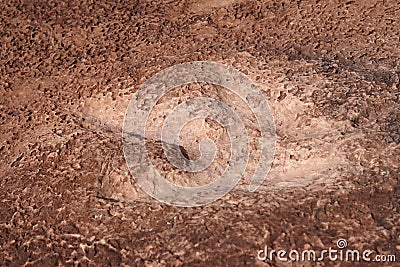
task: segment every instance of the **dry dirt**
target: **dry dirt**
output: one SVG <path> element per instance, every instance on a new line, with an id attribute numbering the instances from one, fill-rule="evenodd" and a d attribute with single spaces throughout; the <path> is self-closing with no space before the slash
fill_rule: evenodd
<path id="1" fill-rule="evenodd" d="M 328 261 L 290 263 L 257 260 L 257 252 L 265 246 L 276 249 L 312 249 L 319 251 L 335 246 L 339 238 L 347 239 L 349 249 L 371 250 L 376 254 L 393 254 L 400 260 L 400 5 L 396 0 L 388 1 L 210 1 L 73 1 L 1 1 L 0 6 L 0 124 L 0 266 L 208 266 L 365 266 L 366 263 Z M 175 64 L 196 60 L 213 61 L 232 66 L 246 74 L 257 84 L 272 109 L 277 131 L 277 148 L 272 169 L 259 191 L 249 194 L 244 186 L 257 156 L 257 143 L 252 146 L 252 159 L 242 184 L 223 198 L 206 206 L 194 208 L 180 208 L 162 204 L 148 197 L 135 183 L 127 169 L 122 149 L 121 131 L 125 110 L 134 92 L 153 74 Z M 182 144 L 190 159 L 199 155 L 195 143 L 208 135 L 215 136 L 222 152 L 210 173 L 197 174 L 196 183 L 201 185 L 220 171 L 226 161 L 225 134 L 215 123 L 198 121 L 186 127 Z M 210 85 L 193 84 L 175 90 L 161 100 L 153 116 L 161 118 L 170 112 L 171 108 L 185 99 L 202 95 L 211 96 L 241 106 L 234 96 Z M 168 165 L 155 141 L 149 149 L 155 164 L 172 182 L 191 183 L 193 176 L 183 174 Z M 242 111 L 250 137 L 257 138 L 257 128 L 244 106 Z M 395 266 L 395 263 L 371 263 L 367 266 Z M 156 137 L 158 120 L 149 125 Z"/>

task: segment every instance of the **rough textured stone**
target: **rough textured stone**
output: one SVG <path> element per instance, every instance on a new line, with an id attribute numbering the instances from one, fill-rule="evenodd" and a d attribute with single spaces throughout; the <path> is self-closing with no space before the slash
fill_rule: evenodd
<path id="1" fill-rule="evenodd" d="M 294 249 L 335 247 L 337 238 L 346 238 L 350 248 L 371 249 L 374 253 L 395 254 L 399 260 L 400 189 L 399 150 L 399 29 L 400 7 L 397 1 L 239 1 L 82 1 L 1 1 L 0 6 L 0 170 L 0 265 L 57 265 L 194 266 L 199 265 L 230 266 L 263 265 L 255 259 L 257 251 L 267 245 L 275 248 Z M 133 93 L 152 75 L 172 65 L 195 60 L 215 61 L 233 66 L 248 75 L 260 88 L 275 114 L 278 142 L 274 165 L 261 191 L 249 194 L 245 189 L 247 177 L 243 184 L 222 199 L 205 207 L 185 209 L 161 205 L 142 192 L 130 177 L 122 152 L 121 127 L 126 108 Z M 211 121 L 198 123 L 203 126 L 188 125 L 182 145 L 188 157 L 197 157 L 195 141 L 207 135 L 216 137 L 223 149 L 226 136 L 218 126 Z M 191 95 L 210 95 L 238 104 L 234 97 L 212 87 L 192 85 L 176 90 L 159 102 L 159 111 L 166 113 L 171 106 Z M 178 177 L 160 155 L 161 151 L 156 139 L 150 154 L 172 181 L 185 183 L 185 175 Z M 248 116 L 249 136 L 257 136 L 251 117 L 243 107 L 243 115 Z M 211 173 L 197 178 L 200 184 L 209 180 Z M 222 165 L 228 152 L 223 152 L 218 162 Z M 267 266 L 280 266 L 281 262 L 267 262 Z M 320 265 L 331 266 L 327 260 Z M 254 163 L 250 162 L 248 176 Z M 256 143 L 251 150 L 257 152 Z"/>

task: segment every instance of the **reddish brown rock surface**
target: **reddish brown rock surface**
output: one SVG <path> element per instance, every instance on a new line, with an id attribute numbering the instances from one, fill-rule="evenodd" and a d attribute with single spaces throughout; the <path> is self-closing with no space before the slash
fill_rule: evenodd
<path id="1" fill-rule="evenodd" d="M 276 249 L 314 249 L 318 251 L 334 247 L 338 238 L 346 238 L 350 249 L 370 249 L 376 254 L 394 254 L 400 262 L 400 136 L 400 5 L 395 1 L 236 1 L 128 1 L 115 3 L 108 1 L 85 2 L 73 1 L 3 1 L 0 5 L 0 124 L 0 265 L 135 266 L 285 266 L 281 261 L 261 262 L 256 259 L 257 251 L 267 246 Z M 231 65 L 249 76 L 260 88 L 272 109 L 277 129 L 277 148 L 273 168 L 262 188 L 254 193 L 248 193 L 240 186 L 222 199 L 200 208 L 176 208 L 153 201 L 135 185 L 126 166 L 122 150 L 121 131 L 125 110 L 133 94 L 144 81 L 160 70 L 179 63 L 196 60 L 209 60 Z M 184 88 L 165 98 L 158 109 L 163 112 L 185 97 Z M 196 134 L 203 136 L 210 132 L 217 136 L 218 128 L 210 124 Z M 212 95 L 214 91 L 197 89 L 193 95 Z M 196 156 L 197 150 L 189 145 L 185 148 L 189 156 Z M 326 261 L 321 266 L 337 264 L 352 266 L 356 264 Z M 297 266 L 313 266 L 313 263 L 301 262 Z M 190 126 L 185 133 L 194 139 Z M 249 116 L 249 131 L 254 130 Z M 157 156 L 159 149 L 155 147 L 153 155 Z"/>

